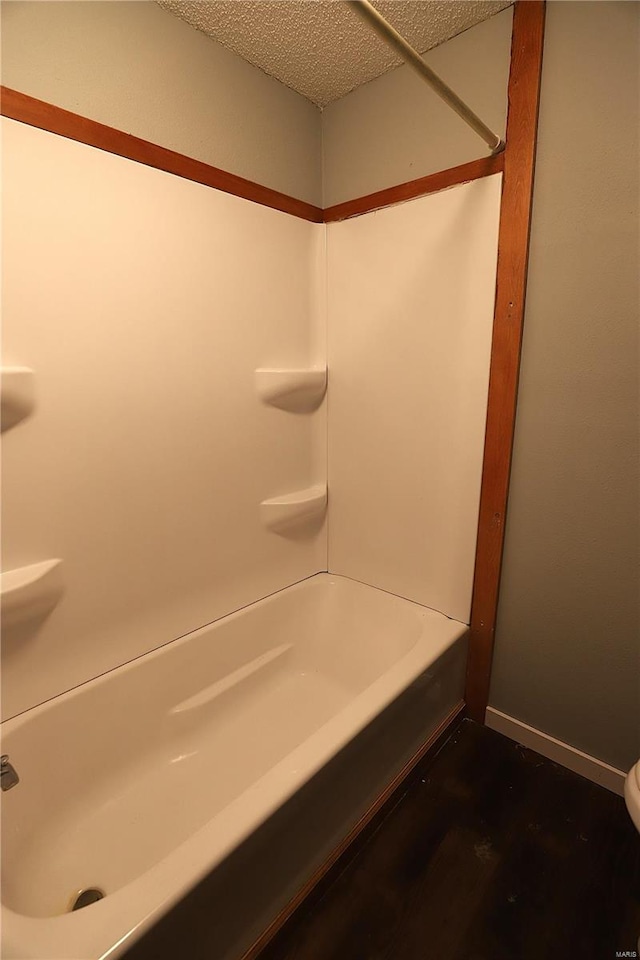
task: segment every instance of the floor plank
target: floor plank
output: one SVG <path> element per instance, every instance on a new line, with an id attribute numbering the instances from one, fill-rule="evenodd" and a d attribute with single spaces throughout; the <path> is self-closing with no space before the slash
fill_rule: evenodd
<path id="1" fill-rule="evenodd" d="M 640 839 L 628 816 L 622 799 L 490 730 L 466 720 L 435 758 L 428 758 L 412 775 L 403 795 L 363 845 L 315 901 L 303 906 L 260 955 L 260 960 L 554 960 L 576 957 L 587 960 L 614 958 L 617 951 L 635 951 L 640 930 Z"/>

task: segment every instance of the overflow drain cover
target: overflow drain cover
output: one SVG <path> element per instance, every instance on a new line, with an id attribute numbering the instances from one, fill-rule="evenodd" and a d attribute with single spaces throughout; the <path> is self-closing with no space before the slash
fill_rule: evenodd
<path id="1" fill-rule="evenodd" d="M 75 911 L 103 899 L 105 895 L 104 891 L 103 891 L 98 888 L 87 888 L 79 893 L 75 899 L 72 906 L 72 911 Z"/>

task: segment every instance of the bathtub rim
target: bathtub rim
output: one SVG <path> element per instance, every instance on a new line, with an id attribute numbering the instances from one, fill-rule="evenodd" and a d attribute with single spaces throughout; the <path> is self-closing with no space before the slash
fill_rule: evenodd
<path id="1" fill-rule="evenodd" d="M 186 635 L 173 643 L 185 643 L 196 634 L 223 626 L 227 621 L 290 590 L 298 590 L 313 581 L 344 580 L 362 589 L 389 595 L 389 600 L 415 608 L 423 617 L 421 633 L 410 650 L 338 712 L 214 816 L 160 860 L 93 906 L 91 910 L 40 917 L 19 913 L 2 904 L 3 954 L 14 960 L 40 960 L 49 954 L 57 960 L 114 960 L 124 952 L 293 795 L 422 674 L 468 633 L 468 626 L 427 607 L 348 577 L 321 572 Z M 129 672 L 173 645 L 167 644 L 10 719 L 3 724 L 7 735 L 62 703 L 86 693 L 89 687 L 106 683 L 116 673 Z"/>

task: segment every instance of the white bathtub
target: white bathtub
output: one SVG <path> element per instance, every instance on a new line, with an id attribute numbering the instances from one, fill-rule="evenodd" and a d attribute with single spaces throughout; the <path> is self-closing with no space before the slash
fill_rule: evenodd
<path id="1" fill-rule="evenodd" d="M 19 784 L 2 795 L 2 957 L 73 960 L 120 956 L 143 932 L 238 845 L 466 632 L 467 627 L 431 610 L 342 577 L 320 573 L 4 723 L 1 746 L 20 776 Z M 104 900 L 70 913 L 77 892 L 91 886 L 104 890 Z"/>

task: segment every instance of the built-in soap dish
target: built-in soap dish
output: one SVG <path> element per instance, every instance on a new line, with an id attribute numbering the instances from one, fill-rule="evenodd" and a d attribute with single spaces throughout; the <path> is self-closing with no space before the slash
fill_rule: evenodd
<path id="1" fill-rule="evenodd" d="M 1 612 L 3 630 L 42 617 L 51 611 L 61 598 L 64 587 L 61 568 L 62 560 L 52 559 L 1 573 L 0 580 Z"/>
<path id="2" fill-rule="evenodd" d="M 278 533 L 285 534 L 324 516 L 327 503 L 327 484 L 319 484 L 281 496 L 263 501 L 260 506 L 261 522 L 270 530 Z"/>
<path id="3" fill-rule="evenodd" d="M 292 412 L 310 412 L 317 408 L 325 395 L 327 382 L 327 368 L 262 368 L 255 371 L 256 392 L 264 403 Z"/>
<path id="4" fill-rule="evenodd" d="M 1 428 L 3 432 L 14 426 L 24 419 L 33 411 L 35 404 L 34 373 L 29 367 L 2 367 L 0 372 Z"/>

